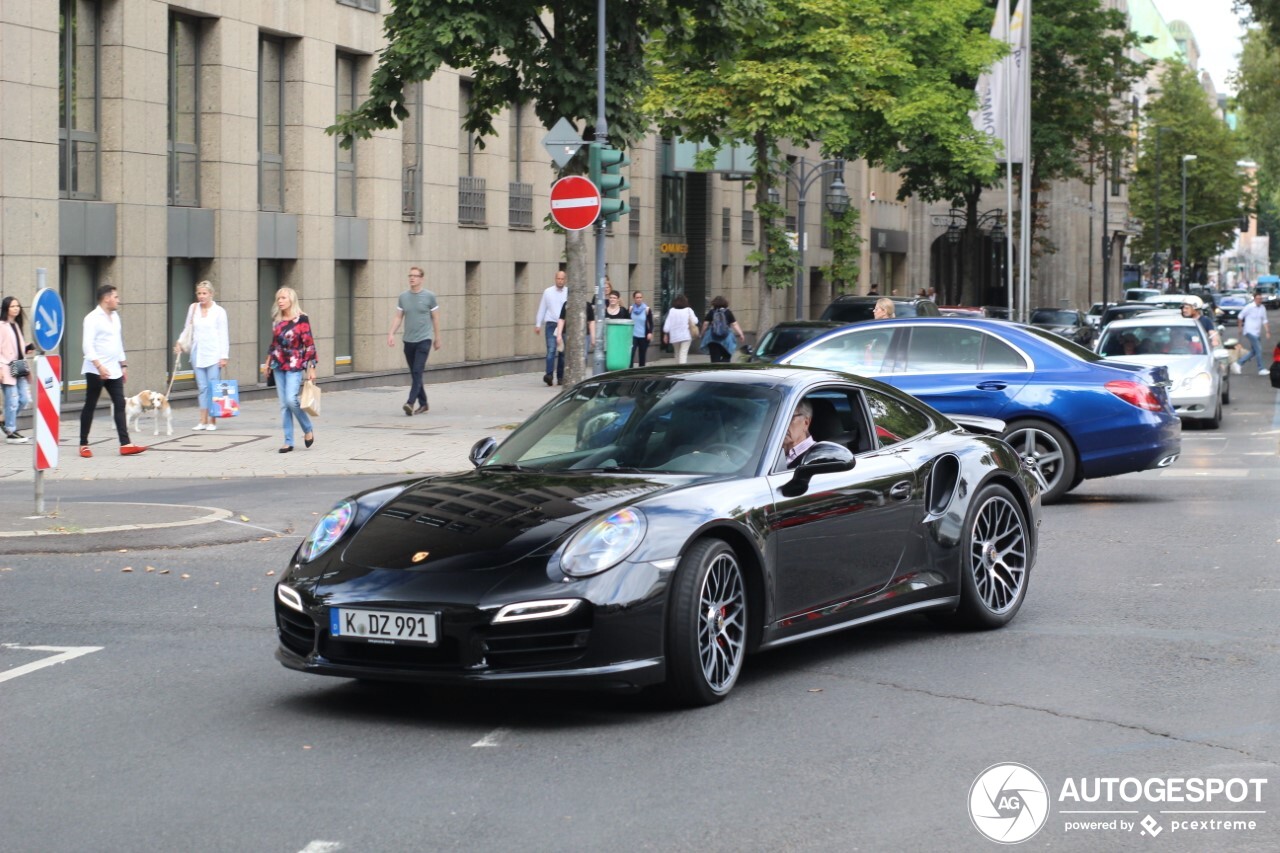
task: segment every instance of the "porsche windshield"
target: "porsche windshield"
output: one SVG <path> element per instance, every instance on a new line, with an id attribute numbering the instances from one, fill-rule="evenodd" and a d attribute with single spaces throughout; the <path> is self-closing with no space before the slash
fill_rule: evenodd
<path id="1" fill-rule="evenodd" d="M 537 471 L 634 471 L 700 474 L 740 474 L 756 466 L 781 397 L 775 390 L 744 384 L 647 377 L 585 384 L 520 426 L 485 463 L 482 468 L 515 465 Z"/>

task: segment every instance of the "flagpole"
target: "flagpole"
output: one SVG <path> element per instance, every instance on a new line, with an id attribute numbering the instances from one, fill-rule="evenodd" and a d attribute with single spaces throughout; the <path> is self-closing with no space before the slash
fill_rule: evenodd
<path id="1" fill-rule="evenodd" d="M 1014 238 L 1012 226 L 1013 204 L 1012 87 L 1006 82 L 1012 79 L 1011 71 L 1016 70 L 1009 67 L 1015 60 L 1014 51 L 1010 52 L 1002 61 L 1006 64 L 1004 77 L 1006 81 L 1003 94 L 1006 120 L 1005 127 L 1005 155 L 1006 177 L 1005 185 L 1006 193 L 1006 224 L 1007 236 L 1005 248 L 1006 252 L 1005 278 L 1006 298 L 1010 319 L 1014 317 L 1013 311 L 1014 301 L 1013 275 L 1014 267 Z M 1003 3 L 1003 28 L 1007 42 L 1010 35 L 1010 8 L 1008 3 Z"/>
<path id="2" fill-rule="evenodd" d="M 1021 258 L 1020 281 L 1022 290 L 1021 307 L 1021 320 L 1026 323 L 1029 317 L 1030 267 L 1030 215 L 1030 186 L 1032 161 L 1031 144 L 1031 129 L 1032 113 L 1031 90 L 1032 34 L 1031 30 L 1032 10 L 1032 0 L 1022 0 L 1026 3 L 1022 24 L 1025 28 L 1025 42 L 1027 49 L 1024 64 L 1024 74 L 1021 83 L 1024 87 L 1024 106 L 1027 112 L 1025 125 L 1024 154 L 1022 171 L 1021 202 L 1022 233 L 1020 242 Z"/>

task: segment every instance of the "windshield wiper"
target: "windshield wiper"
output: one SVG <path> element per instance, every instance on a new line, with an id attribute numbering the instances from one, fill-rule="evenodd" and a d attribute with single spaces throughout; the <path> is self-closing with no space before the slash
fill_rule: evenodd
<path id="1" fill-rule="evenodd" d="M 528 472 L 534 470 L 530 468 L 513 463 L 495 463 L 497 464 L 484 465 L 479 469 L 483 471 L 505 471 Z"/>
<path id="2" fill-rule="evenodd" d="M 606 467 L 583 468 L 577 469 L 567 469 L 565 473 L 645 473 L 652 469 L 648 469 L 626 466 L 608 466 Z"/>

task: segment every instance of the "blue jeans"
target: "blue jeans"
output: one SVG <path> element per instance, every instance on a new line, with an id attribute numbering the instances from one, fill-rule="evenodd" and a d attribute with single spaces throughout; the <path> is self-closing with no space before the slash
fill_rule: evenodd
<path id="1" fill-rule="evenodd" d="M 1251 358 L 1256 358 L 1260 370 L 1268 367 L 1263 364 L 1262 349 L 1259 336 L 1254 334 L 1250 334 L 1246 332 L 1244 336 L 1248 342 L 1251 350 L 1241 357 L 1237 363 L 1243 365 L 1247 363 Z"/>
<path id="2" fill-rule="evenodd" d="M 308 414 L 300 407 L 299 396 L 304 377 L 304 371 L 288 371 L 273 367 L 274 377 L 282 414 L 282 423 L 286 446 L 294 446 L 294 432 L 293 419 L 296 418 L 305 435 L 314 431 Z"/>
<path id="3" fill-rule="evenodd" d="M 412 406 L 415 402 L 420 406 L 425 406 L 428 402 L 423 380 L 426 363 L 433 345 L 432 338 L 416 342 L 403 342 L 404 355 L 411 373 L 411 385 L 407 402 Z"/>
<path id="4" fill-rule="evenodd" d="M 545 375 L 550 376 L 554 375 L 558 380 L 563 380 L 564 372 L 564 358 L 563 353 L 557 353 L 556 333 L 557 322 L 544 322 L 544 333 L 546 345 L 546 352 Z"/>
<path id="5" fill-rule="evenodd" d="M 3 392 L 3 418 L 4 430 L 11 433 L 16 430 L 17 411 L 31 402 L 28 380 L 26 377 L 18 377 L 14 385 L 2 384 Z"/>
<path id="6" fill-rule="evenodd" d="M 220 367 L 218 362 L 209 367 L 194 367 L 193 369 L 198 388 L 198 396 L 199 408 L 207 412 L 211 408 L 213 385 L 220 380 Z"/>

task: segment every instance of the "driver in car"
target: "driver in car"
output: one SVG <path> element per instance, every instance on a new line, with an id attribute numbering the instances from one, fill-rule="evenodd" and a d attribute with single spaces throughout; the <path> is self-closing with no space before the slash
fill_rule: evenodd
<path id="1" fill-rule="evenodd" d="M 787 468 L 794 468 L 798 463 L 804 452 L 814 445 L 815 441 L 810 434 L 810 428 L 813 418 L 813 405 L 807 400 L 801 400 L 796 409 L 791 419 L 782 445 L 786 458 Z"/>

